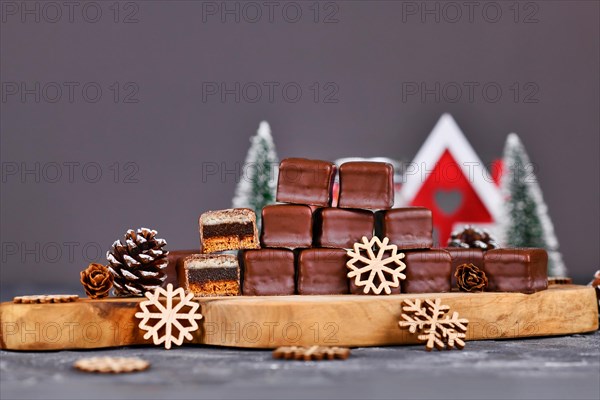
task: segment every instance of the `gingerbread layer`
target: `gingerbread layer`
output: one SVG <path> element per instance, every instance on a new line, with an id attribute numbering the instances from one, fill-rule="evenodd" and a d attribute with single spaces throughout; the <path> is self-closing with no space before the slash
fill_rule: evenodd
<path id="1" fill-rule="evenodd" d="M 203 242 L 202 253 L 210 253 L 229 250 L 246 249 L 258 249 L 260 246 L 257 237 L 247 237 L 241 238 L 237 236 L 218 236 L 204 239 Z"/>
<path id="2" fill-rule="evenodd" d="M 202 282 L 189 282 L 189 291 L 200 297 L 219 296 L 237 296 L 240 292 L 240 285 L 238 280 L 230 279 L 232 280 L 210 280 Z"/>

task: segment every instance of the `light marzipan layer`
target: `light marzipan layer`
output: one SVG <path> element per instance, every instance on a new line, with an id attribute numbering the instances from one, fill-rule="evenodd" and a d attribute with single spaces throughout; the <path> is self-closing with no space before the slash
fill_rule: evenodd
<path id="1" fill-rule="evenodd" d="M 204 225 L 216 225 L 226 223 L 254 223 L 256 219 L 255 213 L 249 209 L 242 208 L 238 209 L 230 209 L 215 211 L 209 211 L 202 214 L 200 218 L 200 223 Z"/>
<path id="2" fill-rule="evenodd" d="M 184 263 L 186 269 L 195 269 L 218 268 L 237 268 L 238 264 L 236 256 L 232 255 L 210 255 L 199 254 L 195 255 L 192 255 L 185 258 Z"/>

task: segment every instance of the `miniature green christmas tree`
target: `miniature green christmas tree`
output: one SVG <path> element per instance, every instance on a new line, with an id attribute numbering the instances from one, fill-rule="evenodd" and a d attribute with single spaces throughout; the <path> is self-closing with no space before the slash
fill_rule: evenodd
<path id="1" fill-rule="evenodd" d="M 548 268 L 548 276 L 565 276 L 566 270 L 562 257 L 558 250 L 559 246 L 550 217 L 548 213 L 548 208 L 544 201 L 542 193 L 528 156 L 522 143 L 517 135 L 513 133 L 508 136 L 505 147 L 503 160 L 505 172 L 502 177 L 501 188 L 506 199 L 505 206 L 505 213 L 506 217 L 503 222 L 503 243 L 508 247 L 537 247 L 546 249 L 549 257 Z"/>
<path id="2" fill-rule="evenodd" d="M 238 183 L 232 203 L 234 208 L 249 208 L 255 210 L 257 217 L 257 224 L 260 224 L 261 213 L 264 206 L 275 202 L 275 198 L 278 172 L 278 159 L 275 150 L 275 146 L 271 134 L 271 130 L 269 125 L 266 121 L 262 121 L 259 126 L 257 134 L 250 139 L 251 145 L 247 154 L 240 182 Z"/>

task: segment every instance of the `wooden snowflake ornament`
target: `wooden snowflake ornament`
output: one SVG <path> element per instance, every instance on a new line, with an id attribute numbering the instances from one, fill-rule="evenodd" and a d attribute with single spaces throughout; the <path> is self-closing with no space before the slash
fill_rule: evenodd
<path id="1" fill-rule="evenodd" d="M 386 236 L 382 242 L 378 237 L 374 237 L 370 240 L 363 236 L 362 243 L 355 243 L 353 249 L 347 251 L 347 255 L 351 257 L 346 266 L 350 271 L 347 275 L 348 278 L 355 278 L 354 282 L 357 287 L 364 286 L 363 292 L 367 294 L 371 292 L 375 294 L 380 294 L 383 290 L 387 294 L 391 294 L 391 288 L 397 288 L 400 284 L 400 280 L 407 277 L 401 272 L 407 267 L 401 260 L 406 256 L 402 253 L 398 253 L 396 245 L 389 245 L 389 240 Z"/>
<path id="2" fill-rule="evenodd" d="M 425 348 L 430 352 L 434 347 L 439 350 L 457 348 L 462 350 L 465 345 L 464 339 L 466 335 L 468 320 L 463 318 L 459 318 L 457 312 L 453 312 L 451 316 L 447 315 L 449 311 L 449 306 L 441 304 L 441 298 L 434 299 L 436 300 L 427 299 L 422 303 L 420 299 L 410 300 L 405 300 L 404 303 L 402 317 L 404 321 L 399 321 L 399 325 L 402 329 L 408 327 L 410 332 L 414 334 L 418 331 L 418 339 L 426 342 Z"/>
<path id="3" fill-rule="evenodd" d="M 74 368 L 84 372 L 101 373 L 112 373 L 116 374 L 133 372 L 144 371 L 150 367 L 150 362 L 134 357 L 92 357 L 90 358 L 84 358 L 77 360 L 74 364 Z"/>
<path id="4" fill-rule="evenodd" d="M 315 345 L 315 346 L 306 347 L 298 346 L 286 346 L 277 348 L 273 352 L 273 358 L 278 359 L 312 361 L 330 360 L 339 359 L 346 360 L 350 355 L 350 348 L 340 347 L 319 346 Z"/>
<path id="5" fill-rule="evenodd" d="M 192 300 L 194 294 L 190 293 L 186 296 L 184 289 L 180 288 L 174 291 L 172 284 L 168 284 L 166 290 L 160 287 L 153 292 L 146 292 L 145 295 L 148 299 L 140 304 L 141 312 L 136 312 L 135 317 L 140 319 L 139 328 L 148 332 L 144 336 L 144 340 L 152 337 L 154 345 L 159 345 L 163 343 L 166 349 L 170 349 L 172 343 L 180 346 L 183 342 L 184 338 L 190 340 L 193 338 L 192 333 L 200 327 L 196 321 L 203 318 L 201 314 L 195 312 L 199 309 L 200 305 Z"/>

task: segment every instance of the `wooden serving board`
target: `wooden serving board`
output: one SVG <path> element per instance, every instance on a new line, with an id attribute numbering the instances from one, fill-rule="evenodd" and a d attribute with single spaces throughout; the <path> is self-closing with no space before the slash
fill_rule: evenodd
<path id="1" fill-rule="evenodd" d="M 417 342 L 412 334 L 398 327 L 401 313 L 401 304 L 404 299 L 425 298 L 442 298 L 443 303 L 469 320 L 467 340 L 478 340 L 572 334 L 598 330 L 598 313 L 596 296 L 593 287 L 570 285 L 556 285 L 544 291 L 529 295 L 517 293 L 468 293 L 406 294 L 383 296 L 342 295 L 338 296 L 281 296 L 198 298 L 204 318 L 200 322 L 200 328 L 189 343 L 250 348 L 273 348 L 284 345 L 301 345 L 374 346 L 412 344 Z M 49 350 L 102 348 L 119 346 L 151 344 L 137 327 L 139 320 L 134 317 L 141 299 L 131 298 L 111 298 L 102 300 L 81 300 L 70 303 L 44 304 L 14 304 L 9 302 L 0 304 L 0 348 L 12 350 Z"/>

